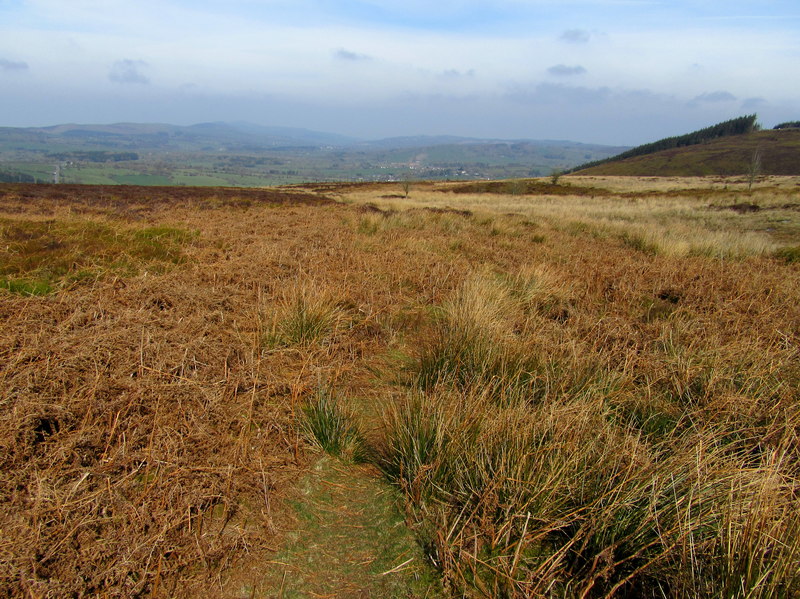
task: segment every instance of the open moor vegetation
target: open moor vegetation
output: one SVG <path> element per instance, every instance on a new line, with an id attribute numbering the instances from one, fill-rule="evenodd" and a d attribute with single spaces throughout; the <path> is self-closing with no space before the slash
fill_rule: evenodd
<path id="1" fill-rule="evenodd" d="M 3 324 L 0 346 L 0 594 L 21 597 L 113 596 L 126 597 L 218 596 L 789 597 L 800 595 L 800 438 L 800 180 L 789 178 L 646 179 L 566 176 L 558 180 L 377 185 L 317 184 L 265 191 L 17 186 L 0 187 L 0 312 Z"/>

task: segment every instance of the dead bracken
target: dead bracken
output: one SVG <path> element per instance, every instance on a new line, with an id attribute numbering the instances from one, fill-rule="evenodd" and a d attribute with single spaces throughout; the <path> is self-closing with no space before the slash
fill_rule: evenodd
<path id="1" fill-rule="evenodd" d="M 558 183 L 574 195 L 497 193 L 490 187 L 450 194 L 458 184 L 416 182 L 408 198 L 386 197 L 391 187 L 324 184 L 267 190 L 0 185 L 0 559 L 0 597 L 111 597 L 280 596 L 281 592 L 374 596 L 414 586 L 410 596 L 602 597 L 609 596 L 791 596 L 799 594 L 800 520 L 798 477 L 800 272 L 797 266 L 800 224 L 794 205 L 795 180 L 776 178 L 757 184 L 748 198 L 760 211 L 710 210 L 740 203 L 747 182 L 727 180 L 657 180 L 563 176 Z M 336 539 L 353 550 L 348 561 L 329 549 Z M 410 535 L 390 507 L 398 496 Z M 347 569 L 304 573 L 301 564 Z M 315 529 L 330 542 L 316 555 Z M 358 520 L 351 519 L 349 497 L 358 497 Z M 397 536 L 379 518 L 385 507 Z M 414 537 L 414 551 L 393 541 Z"/>

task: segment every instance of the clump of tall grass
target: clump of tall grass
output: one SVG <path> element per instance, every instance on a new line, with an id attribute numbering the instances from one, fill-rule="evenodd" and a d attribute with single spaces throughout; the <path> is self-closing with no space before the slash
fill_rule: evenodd
<path id="1" fill-rule="evenodd" d="M 520 392 L 535 383 L 533 376 L 538 365 L 535 356 L 526 353 L 515 338 L 516 319 L 522 316 L 521 304 L 498 279 L 484 272 L 467 278 L 451 299 L 442 304 L 431 340 L 420 350 L 413 382 L 425 389 L 431 389 L 439 385 L 454 385 L 463 390 L 473 388 L 490 389 L 498 399 L 510 401 L 519 396 Z"/>
<path id="2" fill-rule="evenodd" d="M 653 239 L 652 235 L 642 232 L 623 231 L 620 235 L 620 239 L 625 245 L 645 254 L 652 255 L 658 254 L 661 250 L 661 246 Z"/>
<path id="3" fill-rule="evenodd" d="M 352 412 L 345 405 L 345 401 L 326 387 L 320 387 L 314 396 L 306 404 L 303 408 L 303 428 L 309 439 L 324 451 L 335 456 L 349 456 L 355 461 L 365 462 L 369 453 L 362 434 L 354 419 Z"/>
<path id="4" fill-rule="evenodd" d="M 333 335 L 341 319 L 342 314 L 336 302 L 329 292 L 313 281 L 298 280 L 283 290 L 277 305 L 269 309 L 263 306 L 259 314 L 262 344 L 269 349 L 291 346 L 307 346 L 317 343 L 324 343 Z"/>
<path id="5" fill-rule="evenodd" d="M 446 412 L 441 403 L 429 400 L 423 393 L 410 394 L 403 402 L 388 405 L 383 417 L 389 432 L 385 437 L 379 452 L 379 464 L 383 471 L 393 480 L 398 483 L 418 501 L 431 493 L 429 489 L 423 490 L 429 480 L 437 479 L 441 482 L 442 474 L 432 478 L 431 470 L 445 464 L 444 454 L 447 449 L 449 437 L 455 430 L 450 421 L 452 415 Z"/>
<path id="6" fill-rule="evenodd" d="M 569 303 L 569 299 L 571 292 L 569 285 L 561 275 L 551 268 L 540 264 L 526 264 L 513 273 L 501 275 L 500 282 L 507 292 L 518 304 L 526 315 L 535 312 L 546 313 L 556 305 Z"/>
<path id="7" fill-rule="evenodd" d="M 800 592 L 798 518 L 793 508 L 798 483 L 782 474 L 781 453 L 771 453 L 757 464 L 745 466 L 745 455 L 730 448 L 716 429 L 644 443 L 635 430 L 612 423 L 603 400 L 589 397 L 547 405 L 499 407 L 484 394 L 443 391 L 414 394 L 387 409 L 379 462 L 385 473 L 405 491 L 415 526 L 431 556 L 456 592 L 478 591 L 489 596 L 527 597 L 536 596 L 597 597 L 602 596 L 685 597 L 748 596 L 767 597 L 790 596 Z"/>
<path id="8" fill-rule="evenodd" d="M 455 234 L 461 232 L 469 223 L 469 212 L 443 208 L 425 210 L 413 209 L 398 211 L 392 208 L 383 211 L 371 212 L 362 215 L 356 225 L 356 231 L 361 234 L 370 236 L 375 234 L 393 231 L 426 230 L 434 230 L 449 234 Z"/>
<path id="9" fill-rule="evenodd" d="M 358 221 L 356 229 L 358 233 L 365 235 L 374 235 L 380 231 L 385 230 L 387 217 L 385 213 L 379 212 L 378 214 L 370 213 L 362 215 Z"/>
<path id="10" fill-rule="evenodd" d="M 649 255 L 662 255 L 679 257 L 686 256 L 701 256 L 719 259 L 735 259 L 768 254 L 774 250 L 774 245 L 766 236 L 751 232 L 710 230 L 705 227 L 684 224 L 667 227 L 654 224 L 644 225 L 627 224 L 623 225 L 616 224 L 605 225 L 618 236 L 625 245 Z"/>
<path id="11" fill-rule="evenodd" d="M 531 264 L 510 275 L 498 275 L 485 271 L 471 274 L 440 308 L 436 316 L 432 332 L 421 346 L 414 364 L 412 382 L 423 389 L 430 390 L 440 386 L 452 386 L 463 391 L 476 390 L 489 395 L 501 403 L 540 400 L 555 389 L 578 388 L 593 376 L 593 365 L 578 363 L 569 356 L 563 356 L 553 347 L 548 347 L 542 337 L 532 334 L 556 320 L 568 318 L 568 286 L 550 269 Z"/>
<path id="12" fill-rule="evenodd" d="M 569 340 L 568 325 L 552 322 L 551 305 L 569 301 L 569 288 L 554 271 L 534 266 L 500 278 L 487 271 L 471 274 L 441 307 L 429 342 L 420 351 L 409 396 L 386 408 L 382 440 L 377 451 L 379 467 L 405 492 L 412 519 L 422 543 L 457 595 L 477 592 L 486 596 L 641 597 L 791 596 L 800 592 L 800 539 L 796 534 L 797 455 L 799 443 L 787 432 L 800 423 L 789 389 L 765 362 L 737 347 L 735 355 L 695 341 L 689 330 L 654 341 L 632 370 L 616 370 L 600 355 Z"/>
<path id="13" fill-rule="evenodd" d="M 796 263 L 800 262 L 800 246 L 786 246 L 774 251 L 774 255 L 778 258 L 788 263 Z"/>

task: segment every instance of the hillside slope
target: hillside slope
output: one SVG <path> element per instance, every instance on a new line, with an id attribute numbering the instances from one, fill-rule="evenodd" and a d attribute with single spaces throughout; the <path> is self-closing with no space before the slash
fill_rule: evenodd
<path id="1" fill-rule="evenodd" d="M 770 175 L 800 175 L 800 130 L 786 129 L 761 131 L 713 140 L 702 144 L 665 150 L 655 153 L 607 163 L 579 171 L 575 174 L 588 175 L 678 176 L 729 175 L 748 174 L 755 150 L 760 150 L 761 160 L 760 173 Z"/>

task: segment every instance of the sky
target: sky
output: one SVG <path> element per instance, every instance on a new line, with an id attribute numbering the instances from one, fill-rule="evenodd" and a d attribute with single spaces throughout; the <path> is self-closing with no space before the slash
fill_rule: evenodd
<path id="1" fill-rule="evenodd" d="M 683 133 L 745 114 L 757 113 L 765 128 L 787 120 L 800 120 L 800 1 L 793 0 L 0 0 L 0 126 L 43 126 L 64 123 L 157 122 L 182 125 L 218 121 L 244 121 L 265 125 L 298 127 L 368 139 L 413 135 L 451 135 L 507 139 L 556 139 L 616 145 L 633 145 Z"/>

